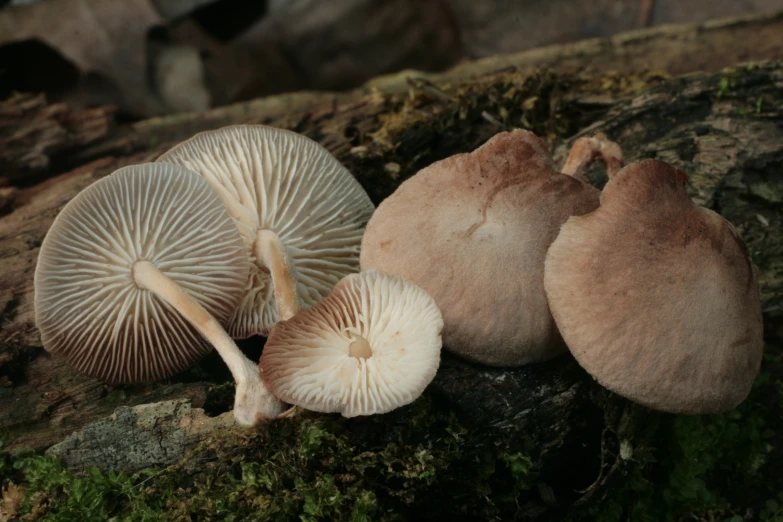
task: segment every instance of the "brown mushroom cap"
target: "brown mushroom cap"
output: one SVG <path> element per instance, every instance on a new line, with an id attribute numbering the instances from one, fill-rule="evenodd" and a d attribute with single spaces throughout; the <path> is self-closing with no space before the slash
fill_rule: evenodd
<path id="1" fill-rule="evenodd" d="M 181 165 L 202 175 L 218 193 L 236 222 L 255 261 L 251 266 L 245 293 L 229 324 L 229 333 L 237 339 L 265 333 L 278 321 L 279 292 L 285 290 L 283 297 L 311 306 L 324 298 L 341 278 L 360 269 L 358 258 L 362 234 L 375 206 L 353 176 L 325 149 L 317 143 L 297 133 L 265 126 L 238 125 L 201 133 L 175 147 L 156 160 Z M 284 276 L 274 288 L 273 278 L 276 273 Z M 272 268 L 265 263 L 263 258 L 271 259 Z M 294 311 L 299 305 L 288 303 Z"/>
<path id="2" fill-rule="evenodd" d="M 280 322 L 273 328 L 265 346 L 260 365 L 262 377 L 267 387 L 282 400 L 314 411 L 342 413 L 346 417 L 384 413 L 409 403 L 418 398 L 435 375 L 440 361 L 442 317 L 432 298 L 421 288 L 402 278 L 374 270 L 348 276 L 338 283 L 331 294 L 313 308 L 301 312 L 289 320 Z"/>
<path id="3" fill-rule="evenodd" d="M 433 164 L 403 183 L 394 194 L 381 203 L 367 226 L 360 256 L 362 269 L 375 268 L 399 275 L 421 286 L 434 298 L 444 317 L 443 341 L 446 348 L 468 359 L 490 365 L 513 366 L 546 359 L 566 350 L 549 311 L 543 287 L 543 264 L 547 249 L 568 217 L 589 212 L 597 208 L 600 191 L 572 177 L 557 172 L 544 142 L 528 131 L 517 130 L 498 134 L 472 153 L 456 155 Z"/>
<path id="4" fill-rule="evenodd" d="M 170 304 L 133 281 L 136 262 L 151 263 L 207 312 L 225 325 L 242 296 L 249 263 L 241 238 L 218 196 L 200 176 L 175 165 L 148 164 L 123 168 L 91 185 L 66 205 L 56 218 L 41 246 L 35 276 L 35 313 L 44 348 L 61 355 L 79 371 L 109 383 L 122 383 L 159 380 L 187 368 L 211 349 L 196 329 Z"/>
<path id="5" fill-rule="evenodd" d="M 690 414 L 721 412 L 735 407 L 746 397 L 759 370 L 762 353 L 762 320 L 757 274 L 747 249 L 732 226 L 718 214 L 695 205 L 686 192 L 687 175 L 658 160 L 645 160 L 626 167 L 604 187 L 600 208 L 589 214 L 569 219 L 547 253 L 545 275 L 545 286 L 552 313 L 568 346 L 578 362 L 606 388 L 646 406 L 670 412 Z"/>

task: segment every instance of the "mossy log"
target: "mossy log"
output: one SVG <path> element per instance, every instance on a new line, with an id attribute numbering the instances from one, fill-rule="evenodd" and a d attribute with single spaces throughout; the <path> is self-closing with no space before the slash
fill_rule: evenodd
<path id="1" fill-rule="evenodd" d="M 180 489 L 205 495 L 227 477 L 241 477 L 281 503 L 281 495 L 304 490 L 296 477 L 307 477 L 327 489 L 352 500 L 340 517 L 366 509 L 395 509 L 408 518 L 421 519 L 446 513 L 468 519 L 514 515 L 526 518 L 551 517 L 602 492 L 637 449 L 653 443 L 649 428 L 659 417 L 601 389 L 568 355 L 524 368 L 500 369 L 471 365 L 445 354 L 438 375 L 421 400 L 386 416 L 352 420 L 303 413 L 273 424 L 266 433 L 227 427 L 220 421 L 214 433 L 200 429 L 165 439 L 166 424 L 182 431 L 181 419 L 164 408 L 164 422 L 136 421 L 126 408 L 104 421 L 118 407 L 185 398 L 211 415 L 224 413 L 231 405 L 227 373 L 216 355 L 208 356 L 192 370 L 162 383 L 111 388 L 82 376 L 43 350 L 34 324 L 32 279 L 39 245 L 58 210 L 78 192 L 97 179 L 126 164 L 149 161 L 183 137 L 181 126 L 169 137 L 152 123 L 134 126 L 134 144 L 121 155 L 116 143 L 128 129 L 121 129 L 94 144 L 90 163 L 18 192 L 15 211 L 0 219 L 0 308 L 3 314 L 0 338 L 0 421 L 4 452 L 45 449 L 97 420 L 56 451 L 72 466 L 98 465 L 121 466 L 129 470 L 173 463 L 189 450 L 191 454 L 165 473 Z M 406 93 L 365 95 L 341 102 L 332 101 L 273 118 L 260 113 L 244 117 L 243 122 L 268 123 L 293 129 L 322 143 L 353 172 L 377 204 L 415 171 L 450 154 L 471 150 L 499 131 L 524 126 L 549 140 L 560 159 L 576 137 L 602 130 L 624 147 L 628 160 L 658 156 L 690 174 L 693 199 L 720 212 L 734 223 L 747 242 L 759 268 L 768 340 L 779 344 L 783 292 L 783 112 L 783 63 L 746 64 L 714 74 L 696 74 L 667 81 L 658 76 L 561 76 L 505 71 L 446 86 L 412 79 Z M 116 448 L 142 456 L 136 461 L 104 458 L 108 451 Z M 252 339 L 241 346 L 257 359 L 262 339 Z M 250 504 L 241 508 L 279 514 L 280 506 Z M 144 450 L 165 440 L 178 450 Z M 290 504 L 308 510 L 306 495 Z M 603 183 L 600 169 L 590 173 L 595 184 Z M 190 516 L 204 507 L 185 502 Z M 99 154 L 109 142 L 115 155 Z M 112 426 L 117 419 L 128 422 L 122 430 Z M 268 461 L 281 468 L 273 472 L 263 466 Z"/>

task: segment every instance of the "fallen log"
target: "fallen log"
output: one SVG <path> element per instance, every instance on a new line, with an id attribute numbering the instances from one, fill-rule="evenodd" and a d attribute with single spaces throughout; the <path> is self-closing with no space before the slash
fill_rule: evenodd
<path id="1" fill-rule="evenodd" d="M 55 452 L 77 469 L 92 465 L 138 469 L 162 465 L 160 484 L 175 485 L 173 506 L 156 504 L 153 493 L 142 493 L 146 507 L 203 519 L 215 517 L 220 493 L 235 516 L 295 517 L 300 513 L 335 519 L 368 512 L 379 519 L 391 509 L 409 520 L 448 515 L 457 519 L 509 517 L 550 519 L 568 514 L 575 504 L 600 509 L 590 502 L 624 488 L 620 476 L 633 476 L 648 465 L 647 455 L 661 443 L 659 426 L 695 422 L 735 422 L 731 417 L 683 422 L 635 406 L 599 388 L 567 354 L 547 363 L 516 369 L 491 369 L 465 363 L 446 355 L 436 378 L 422 399 L 389 415 L 355 420 L 303 413 L 273 424 L 267 432 L 225 427 L 190 438 L 166 431 L 165 424 L 131 422 L 118 432 L 114 420 L 104 420 L 116 406 L 133 406 L 159 400 L 191 399 L 192 408 L 208 404 L 211 415 L 225 412 L 232 402 L 214 391 L 228 380 L 218 361 L 208 357 L 190 372 L 154 386 L 128 386 L 110 390 L 78 374 L 42 350 L 32 311 L 32 279 L 38 247 L 57 211 L 84 186 L 125 164 L 150 160 L 182 137 L 178 132 L 168 135 L 152 121 L 144 127 L 156 138 L 147 149 L 119 157 L 105 157 L 51 180 L 46 187 L 29 189 L 21 206 L 0 220 L 0 307 L 3 311 L 0 419 L 5 453 L 26 447 L 40 450 L 66 439 Z M 746 240 L 758 267 L 772 355 L 778 354 L 783 276 L 782 254 L 783 189 L 779 177 L 783 159 L 783 64 L 742 65 L 716 74 L 698 74 L 663 82 L 659 77 L 580 77 L 502 72 L 451 85 L 413 81 L 405 94 L 372 94 L 341 103 L 328 102 L 282 118 L 257 114 L 243 121 L 267 122 L 292 128 L 325 144 L 357 177 L 377 203 L 400 183 L 428 163 L 455 153 L 470 150 L 500 130 L 524 126 L 549 139 L 561 156 L 577 136 L 603 130 L 624 147 L 628 160 L 658 156 L 690 174 L 692 197 L 730 219 Z M 754 394 L 740 414 L 755 422 L 757 400 L 770 418 L 780 418 L 780 405 L 768 397 L 781 370 L 779 358 L 765 361 L 762 399 Z M 145 460 L 132 461 L 133 448 L 141 448 L 169 433 L 179 442 L 176 451 L 143 452 Z M 775 439 L 758 472 L 766 476 L 781 459 L 780 441 Z M 106 460 L 104 451 L 120 431 L 127 434 L 119 448 L 125 459 Z M 257 358 L 261 340 L 255 339 L 244 345 Z M 124 504 L 105 509 L 130 509 L 130 495 L 121 493 Z M 165 412 L 169 425 L 184 429 Z M 127 408 L 114 415 L 127 421 Z M 600 185 L 600 170 L 590 176 Z"/>

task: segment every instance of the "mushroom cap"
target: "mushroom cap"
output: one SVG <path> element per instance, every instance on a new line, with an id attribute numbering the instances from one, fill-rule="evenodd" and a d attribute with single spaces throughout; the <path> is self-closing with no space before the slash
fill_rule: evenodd
<path id="1" fill-rule="evenodd" d="M 283 401 L 318 412 L 340 412 L 346 417 L 384 413 L 415 401 L 434 377 L 440 361 L 442 317 L 432 298 L 421 288 L 400 277 L 373 270 L 347 276 L 336 285 L 332 293 L 314 307 L 299 313 L 290 320 L 279 322 L 272 330 L 263 351 L 260 364 L 262 378 L 270 391 Z M 351 356 L 353 342 L 365 342 L 366 356 Z"/>
<path id="2" fill-rule="evenodd" d="M 325 297 L 342 277 L 359 271 L 359 251 L 363 231 L 374 209 L 369 197 L 350 172 L 324 148 L 312 140 L 294 132 L 258 125 L 239 125 L 201 133 L 175 147 L 160 157 L 157 161 L 178 164 L 201 174 L 215 188 L 236 221 L 248 247 L 252 246 L 258 230 L 272 230 L 283 242 L 295 267 L 299 297 L 304 307 L 310 307 Z M 270 273 L 252 262 L 244 297 L 230 320 L 228 331 L 233 338 L 244 338 L 257 334 L 265 334 L 279 320 Z"/>
<path id="3" fill-rule="evenodd" d="M 756 270 L 747 249 L 733 227 L 718 214 L 695 205 L 686 191 L 687 175 L 660 161 L 647 160 L 627 166 L 603 188 L 600 208 L 585 216 L 569 218 L 546 257 L 545 286 L 554 318 L 575 359 L 604 387 L 650 408 L 684 414 L 711 413 L 729 410 L 745 399 L 758 372 L 762 355 L 762 317 Z"/>
<path id="4" fill-rule="evenodd" d="M 137 286 L 132 273 L 135 261 L 146 260 L 154 264 L 219 321 L 225 324 L 241 298 L 247 277 L 249 261 L 241 238 L 231 217 L 216 194 L 202 177 L 179 166 L 150 163 L 122 168 L 88 187 L 67 204 L 58 215 L 41 245 L 34 279 L 36 320 L 45 350 L 62 356 L 79 371 L 108 383 L 123 383 L 159 380 L 185 369 L 212 349 L 197 332 L 175 309 L 152 293 Z"/>
<path id="5" fill-rule="evenodd" d="M 566 350 L 550 314 L 543 286 L 544 257 L 560 226 L 570 215 L 587 213 L 597 208 L 600 192 L 588 184 L 557 172 L 544 142 L 528 131 L 517 130 L 498 134 L 472 153 L 456 155 L 431 165 L 403 183 L 395 193 L 381 203 L 367 226 L 361 252 L 361 269 L 377 268 L 403 277 L 421 286 L 434 298 L 444 316 L 443 341 L 447 349 L 469 360 L 495 366 L 516 366 L 549 358 Z"/>

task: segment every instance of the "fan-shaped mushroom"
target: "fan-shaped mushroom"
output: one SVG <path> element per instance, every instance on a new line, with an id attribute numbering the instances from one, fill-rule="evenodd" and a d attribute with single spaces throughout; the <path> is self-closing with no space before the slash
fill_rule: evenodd
<path id="1" fill-rule="evenodd" d="M 499 133 L 472 153 L 456 155 L 431 165 L 403 183 L 395 193 L 381 203 L 367 226 L 361 252 L 361 269 L 376 268 L 399 275 L 421 286 L 433 297 L 443 313 L 445 324 L 442 337 L 446 348 L 468 359 L 491 365 L 520 365 L 549 358 L 566 350 L 549 311 L 543 287 L 544 255 L 568 216 L 591 212 L 598 206 L 599 190 L 573 177 L 557 172 L 544 142 L 527 130 Z M 607 143 L 604 137 L 579 141 L 567 165 L 576 173 L 582 163 L 593 158 L 593 151 Z"/>
<path id="2" fill-rule="evenodd" d="M 313 308 L 300 312 L 290 320 L 279 322 L 271 331 L 260 362 L 261 372 L 265 383 L 276 395 L 289 403 L 319 412 L 339 412 L 347 417 L 384 413 L 411 402 L 419 396 L 434 377 L 440 360 L 442 317 L 432 298 L 421 288 L 400 277 L 386 274 L 377 269 L 347 276 L 338 283 L 331 294 Z"/>
<path id="3" fill-rule="evenodd" d="M 600 207 L 590 214 L 570 217 L 546 254 L 545 286 L 553 316 L 566 342 L 578 362 L 605 387 L 646 406 L 665 411 L 690 414 L 719 412 L 733 408 L 747 396 L 760 366 L 762 354 L 762 317 L 756 270 L 747 249 L 733 227 L 718 214 L 695 205 L 686 191 L 687 175 L 660 161 L 646 160 L 627 166 L 608 182 L 601 195 Z"/>
<path id="4" fill-rule="evenodd" d="M 185 369 L 210 350 L 202 336 L 216 348 L 236 379 L 235 416 L 240 423 L 250 424 L 279 414 L 283 405 L 264 388 L 257 373 L 257 366 L 246 358 L 221 326 L 230 316 L 242 296 L 250 263 L 234 222 L 209 184 L 196 174 L 176 165 L 147 164 L 122 168 L 81 192 L 60 212 L 42 243 L 35 275 L 35 313 L 45 349 L 63 355 L 71 365 L 90 376 L 112 383 L 122 383 L 158 380 Z"/>
<path id="5" fill-rule="evenodd" d="M 312 140 L 292 132 L 264 126 L 233 126 L 199 134 L 164 154 L 156 161 L 179 164 L 201 174 L 216 190 L 234 218 L 255 261 L 251 266 L 245 294 L 230 322 L 229 333 L 237 339 L 267 333 L 280 316 L 290 318 L 299 309 L 300 301 L 307 307 L 314 305 L 329 293 L 337 281 L 347 274 L 358 271 L 358 256 L 363 230 L 375 206 L 354 178 L 328 151 Z"/>

